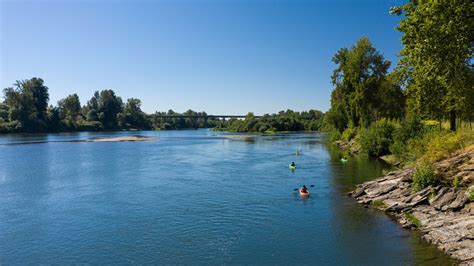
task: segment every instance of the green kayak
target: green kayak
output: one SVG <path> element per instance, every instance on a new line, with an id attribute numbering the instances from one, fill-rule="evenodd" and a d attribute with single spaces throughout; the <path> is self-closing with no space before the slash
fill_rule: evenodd
<path id="1" fill-rule="evenodd" d="M 292 166 L 290 163 L 288 167 L 290 168 L 288 169 L 295 170 L 296 169 L 296 165 Z"/>

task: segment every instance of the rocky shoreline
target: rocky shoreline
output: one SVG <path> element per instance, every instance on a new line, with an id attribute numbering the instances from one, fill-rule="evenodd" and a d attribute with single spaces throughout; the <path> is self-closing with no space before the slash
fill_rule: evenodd
<path id="1" fill-rule="evenodd" d="M 411 188 L 413 168 L 409 168 L 393 171 L 375 180 L 358 185 L 356 189 L 349 194 L 360 203 L 369 206 L 382 210 L 396 219 L 403 227 L 420 230 L 423 234 L 423 238 L 430 243 L 434 244 L 448 255 L 465 265 L 474 265 L 474 202 L 470 202 L 468 198 L 468 190 L 473 190 L 474 178 L 474 146 L 471 147 L 448 158 L 434 164 L 438 173 L 446 183 L 436 187 L 429 187 L 417 192 Z M 451 187 L 452 181 L 456 176 L 461 184 L 458 188 Z"/>

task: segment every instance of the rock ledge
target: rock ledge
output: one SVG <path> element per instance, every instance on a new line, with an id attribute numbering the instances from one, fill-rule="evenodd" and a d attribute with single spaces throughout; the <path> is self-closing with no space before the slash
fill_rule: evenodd
<path id="1" fill-rule="evenodd" d="M 446 182 L 445 186 L 429 187 L 415 193 L 411 187 L 413 169 L 408 168 L 391 172 L 378 179 L 358 185 L 356 189 L 348 194 L 362 204 L 371 205 L 375 208 L 383 210 L 396 219 L 403 227 L 421 230 L 424 240 L 434 244 L 448 255 L 465 265 L 474 265 L 474 202 L 469 202 L 466 191 L 468 186 L 474 183 L 474 149 L 471 148 L 435 164 L 436 169 Z M 449 186 L 456 175 L 461 182 L 462 187 L 454 188 Z"/>

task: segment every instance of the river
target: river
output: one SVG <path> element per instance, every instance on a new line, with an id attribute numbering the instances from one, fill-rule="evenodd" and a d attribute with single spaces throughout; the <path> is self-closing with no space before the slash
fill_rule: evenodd
<path id="1" fill-rule="evenodd" d="M 243 139 L 239 138 L 224 138 L 209 130 L 165 131 L 15 135 L 0 135 L 0 264 L 70 264 L 74 263 L 115 264 L 275 264 L 361 265 L 450 264 L 454 263 L 434 247 L 425 243 L 418 234 L 402 228 L 382 212 L 359 205 L 345 194 L 358 183 L 378 177 L 387 166 L 381 162 L 364 158 L 350 158 L 348 163 L 341 164 L 339 151 L 325 144 L 324 136 L 317 134 L 284 134 Z M 158 141 L 142 142 L 68 142 L 72 140 L 135 134 L 158 137 Z M 303 199 L 293 190 L 303 184 L 315 186 L 310 197 Z M 293 160 L 298 168 L 292 172 L 287 166 Z M 302 155 L 296 156 L 295 149 L 302 149 Z"/>

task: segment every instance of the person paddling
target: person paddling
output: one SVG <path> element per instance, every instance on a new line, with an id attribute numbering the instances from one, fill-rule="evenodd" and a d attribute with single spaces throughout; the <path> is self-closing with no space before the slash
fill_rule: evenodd
<path id="1" fill-rule="evenodd" d="M 293 161 L 290 165 L 291 167 L 295 167 L 296 166 L 294 162 Z"/>
<path id="2" fill-rule="evenodd" d="M 300 191 L 302 192 L 300 193 L 307 194 L 308 192 L 308 190 L 306 186 L 304 185 L 303 185 Z"/>

